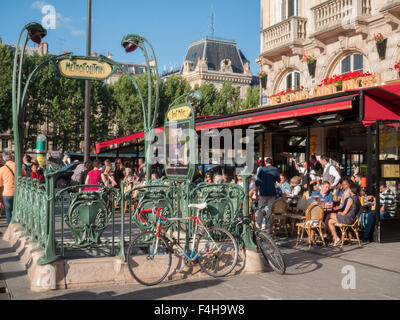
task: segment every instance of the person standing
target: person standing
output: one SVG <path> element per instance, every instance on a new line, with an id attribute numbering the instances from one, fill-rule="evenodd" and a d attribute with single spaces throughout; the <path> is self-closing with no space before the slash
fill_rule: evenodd
<path id="1" fill-rule="evenodd" d="M 100 161 L 96 159 L 96 160 L 93 161 L 93 170 L 89 171 L 85 181 L 85 185 L 98 185 L 100 180 L 102 181 L 105 186 L 107 182 L 105 177 L 103 173 L 100 169 L 101 165 Z M 85 191 L 98 191 L 99 187 L 86 187 L 82 190 Z"/>
<path id="2" fill-rule="evenodd" d="M 5 209 L 7 225 L 9 225 L 11 221 L 13 208 L 14 192 L 15 170 L 15 163 L 13 160 L 12 152 L 6 150 L 3 154 L 3 158 L 5 162 L 4 166 L 0 168 L 0 187 L 4 187 L 3 192 L 3 200 Z M 25 170 L 22 166 L 21 172 L 22 176 L 26 176 Z"/>
<path id="3" fill-rule="evenodd" d="M 396 211 L 395 200 L 395 195 L 393 191 L 392 190 L 388 188 L 385 181 L 381 181 L 379 182 L 380 194 L 380 213 L 381 219 L 389 218 L 394 217 Z"/>
<path id="4" fill-rule="evenodd" d="M 32 157 L 27 154 L 25 154 L 22 159 L 23 163 L 24 164 L 22 164 L 27 176 L 27 177 L 31 177 L 32 169 L 31 171 L 32 163 Z"/>
<path id="5" fill-rule="evenodd" d="M 267 215 L 267 229 L 271 230 L 271 223 L 269 217 L 271 213 L 271 209 L 272 205 L 276 198 L 277 194 L 275 184 L 280 181 L 280 174 L 277 168 L 273 166 L 273 162 L 271 158 L 266 158 L 265 162 L 265 166 L 260 169 L 257 175 L 256 186 L 256 199 L 258 202 L 258 206 L 261 210 L 256 211 L 256 224 L 259 229 L 261 226 L 264 214 L 264 208 Z"/>
<path id="6" fill-rule="evenodd" d="M 139 164 L 138 170 L 140 181 L 141 182 L 143 182 L 145 179 L 145 174 L 146 168 L 144 162 L 142 158 L 141 157 L 138 161 L 138 166 Z"/>
<path id="7" fill-rule="evenodd" d="M 125 168 L 120 158 L 117 158 L 115 162 L 114 179 L 116 183 L 117 183 L 116 188 L 120 188 L 120 185 L 123 180 L 125 176 Z"/>
<path id="8" fill-rule="evenodd" d="M 331 189 L 334 189 L 341 179 L 341 177 L 339 173 L 335 167 L 331 164 L 330 163 L 330 158 L 324 155 L 322 156 L 321 157 L 321 163 L 323 167 L 322 181 L 329 181 L 331 184 Z"/>

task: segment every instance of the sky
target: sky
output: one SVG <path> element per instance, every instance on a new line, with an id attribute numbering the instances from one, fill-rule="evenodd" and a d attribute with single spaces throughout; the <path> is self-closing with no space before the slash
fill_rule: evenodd
<path id="1" fill-rule="evenodd" d="M 105 55 L 111 53 L 115 61 L 140 63 L 144 61 L 144 57 L 138 49 L 135 53 L 126 54 L 120 44 L 124 35 L 131 33 L 139 34 L 147 38 L 154 48 L 160 72 L 174 68 L 181 68 L 189 44 L 206 36 L 211 36 L 211 13 L 214 12 L 215 20 L 215 37 L 234 40 L 250 62 L 250 66 L 254 75 L 258 72 L 258 67 L 255 61 L 259 54 L 260 48 L 260 0 L 154 0 L 150 1 L 120 0 L 109 1 L 105 0 L 92 0 L 92 52 Z M 0 15 L 0 36 L 4 43 L 15 44 L 22 27 L 29 22 L 37 22 L 42 23 L 47 12 L 42 13 L 43 6 L 52 5 L 56 12 L 56 22 L 55 29 L 49 29 L 48 34 L 44 40 L 49 43 L 49 53 L 54 54 L 59 54 L 63 51 L 71 51 L 76 55 L 86 55 L 86 40 L 87 0 L 50 0 L 46 1 L 20 0 L 9 1 L 1 0 Z M 33 41 L 28 43 L 33 46 Z"/>

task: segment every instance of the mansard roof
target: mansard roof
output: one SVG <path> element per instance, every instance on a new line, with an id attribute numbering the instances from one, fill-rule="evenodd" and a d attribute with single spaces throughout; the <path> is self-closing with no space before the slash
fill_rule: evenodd
<path id="1" fill-rule="evenodd" d="M 213 37 L 205 37 L 190 44 L 184 61 L 191 61 L 195 69 L 199 58 L 207 58 L 208 69 L 214 71 L 220 71 L 221 60 L 230 59 L 232 63 L 232 68 L 234 73 L 244 73 L 244 63 L 248 61 L 241 50 L 237 46 L 236 42 L 232 40 L 221 39 Z"/>

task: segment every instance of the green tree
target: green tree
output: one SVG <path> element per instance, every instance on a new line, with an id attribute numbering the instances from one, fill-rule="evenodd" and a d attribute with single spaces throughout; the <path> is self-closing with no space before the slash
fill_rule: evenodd
<path id="1" fill-rule="evenodd" d="M 2 132 L 7 130 L 12 127 L 12 80 L 13 58 L 13 53 L 4 45 L 0 44 L 0 127 Z"/>
<path id="2" fill-rule="evenodd" d="M 249 86 L 247 90 L 246 100 L 245 100 L 244 104 L 244 108 L 247 109 L 255 108 L 259 106 L 260 102 L 260 94 L 259 87 L 257 86 Z"/>
<path id="3" fill-rule="evenodd" d="M 215 104 L 216 114 L 228 114 L 239 111 L 243 102 L 240 98 L 240 88 L 233 86 L 232 82 L 227 81 L 223 83 L 221 90 L 219 90 Z"/>
<path id="4" fill-rule="evenodd" d="M 202 116 L 217 115 L 218 113 L 216 109 L 215 108 L 215 103 L 217 98 L 218 92 L 214 85 L 212 84 L 207 83 L 203 83 L 200 87 L 196 85 L 195 89 L 200 91 L 202 94 L 203 98 L 199 105 L 196 108 L 196 115 L 198 116 Z"/>

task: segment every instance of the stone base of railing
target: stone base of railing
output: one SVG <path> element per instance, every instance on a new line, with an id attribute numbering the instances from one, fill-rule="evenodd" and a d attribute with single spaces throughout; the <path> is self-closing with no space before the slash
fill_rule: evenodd
<path id="1" fill-rule="evenodd" d="M 31 291 L 36 292 L 45 292 L 53 290 L 72 289 L 81 289 L 95 286 L 118 285 L 124 285 L 136 282 L 130 273 L 126 262 L 118 256 L 114 257 L 98 257 L 79 259 L 60 259 L 50 264 L 44 265 L 39 265 L 38 260 L 43 254 L 43 250 L 35 249 L 36 243 L 29 241 L 29 237 L 22 236 L 24 232 L 19 224 L 10 224 L 4 235 L 3 240 L 7 241 L 11 247 L 15 248 L 22 264 L 26 267 L 31 285 Z M 251 250 L 241 250 L 237 266 L 229 276 L 247 273 L 261 273 L 268 269 L 264 259 L 258 252 Z M 189 268 L 183 263 L 183 259 L 173 256 L 172 264 L 170 272 L 165 281 L 200 278 L 207 278 L 208 276 L 201 271 L 198 265 Z"/>

